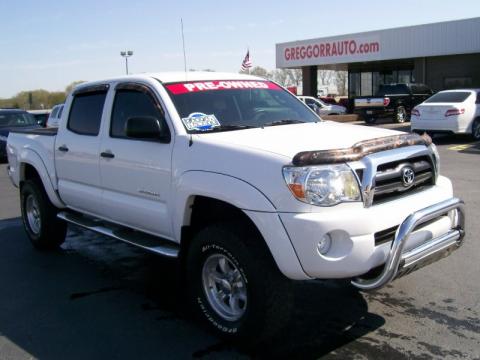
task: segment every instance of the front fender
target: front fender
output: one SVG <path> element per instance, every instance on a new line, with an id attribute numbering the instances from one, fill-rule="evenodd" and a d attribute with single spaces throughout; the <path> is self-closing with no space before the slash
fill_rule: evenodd
<path id="1" fill-rule="evenodd" d="M 30 149 L 26 148 L 21 151 L 19 155 L 19 167 L 18 165 L 19 172 L 18 176 L 19 184 L 25 180 L 25 169 L 27 164 L 32 166 L 36 170 L 39 175 L 46 193 L 53 205 L 59 208 L 64 208 L 65 205 L 60 198 L 53 185 L 50 177 L 47 171 L 47 168 L 40 156 L 34 151 Z"/>
<path id="2" fill-rule="evenodd" d="M 182 226 L 190 225 L 191 209 L 195 196 L 204 196 L 223 201 L 240 209 L 251 219 L 263 237 L 280 271 L 287 277 L 293 279 L 305 279 L 309 278 L 302 269 L 289 237 L 278 215 L 277 210 L 274 205 L 260 189 L 241 179 L 220 173 L 200 171 L 189 171 L 184 173 L 175 184 L 175 200 L 173 217 L 175 237 L 180 241 Z"/>
<path id="3" fill-rule="evenodd" d="M 174 224 L 176 233 L 178 236 L 182 225 L 189 225 L 191 205 L 195 196 L 203 196 L 212 198 L 223 201 L 243 210 L 248 210 L 266 212 L 276 212 L 276 209 L 272 202 L 258 189 L 251 184 L 241 179 L 224 174 L 212 172 L 200 171 L 188 171 L 183 173 L 175 184 L 175 202 L 173 218 L 178 222 Z"/>

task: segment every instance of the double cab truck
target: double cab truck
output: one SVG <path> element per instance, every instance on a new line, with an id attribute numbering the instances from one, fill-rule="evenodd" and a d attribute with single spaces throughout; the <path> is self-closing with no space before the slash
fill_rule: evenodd
<path id="1" fill-rule="evenodd" d="M 291 93 L 274 82 L 249 75 L 195 72 L 135 75 L 81 84 L 67 97 L 59 127 L 10 132 L 7 144 L 9 177 L 20 192 L 21 211 L 26 233 L 35 247 L 42 250 L 56 248 L 65 241 L 67 224 L 73 224 L 117 239 L 161 255 L 179 259 L 191 309 L 211 329 L 231 340 L 250 342 L 268 339 L 285 326 L 292 303 L 291 280 L 330 279 L 350 279 L 353 286 L 362 290 L 380 289 L 398 277 L 447 255 L 461 245 L 464 234 L 464 206 L 461 200 L 453 196 L 451 181 L 439 174 L 440 165 L 438 152 L 429 137 L 389 130 L 324 121 Z"/>
<path id="2" fill-rule="evenodd" d="M 379 89 L 375 97 L 356 97 L 354 100 L 354 111 L 362 115 L 366 123 L 371 124 L 375 123 L 380 118 L 391 118 L 398 123 L 402 123 L 410 119 L 411 111 L 414 107 L 429 98 L 434 92 L 425 85 L 421 84 L 407 83 L 403 84 L 383 84 L 379 86 Z"/>

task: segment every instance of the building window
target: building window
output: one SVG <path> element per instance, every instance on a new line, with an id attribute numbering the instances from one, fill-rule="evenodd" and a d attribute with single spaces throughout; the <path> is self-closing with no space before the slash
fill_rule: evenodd
<path id="1" fill-rule="evenodd" d="M 349 72 L 349 87 L 348 85 L 349 92 L 349 97 L 361 96 L 361 90 L 360 83 L 361 85 L 360 78 L 360 73 L 353 72 Z"/>
<path id="2" fill-rule="evenodd" d="M 412 81 L 412 71 L 410 70 L 401 70 L 399 71 L 398 72 L 398 83 L 411 83 Z"/>
<path id="3" fill-rule="evenodd" d="M 361 96 L 371 96 L 373 95 L 372 90 L 372 73 L 370 72 L 362 72 L 361 75 Z"/>
<path id="4" fill-rule="evenodd" d="M 444 80 L 444 88 L 447 89 L 452 89 L 465 88 L 472 87 L 472 78 L 470 77 L 445 77 Z"/>

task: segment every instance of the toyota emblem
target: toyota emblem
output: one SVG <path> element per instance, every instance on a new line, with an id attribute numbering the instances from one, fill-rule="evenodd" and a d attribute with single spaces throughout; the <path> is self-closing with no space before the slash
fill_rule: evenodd
<path id="1" fill-rule="evenodd" d="M 409 166 L 407 166 L 402 169 L 402 180 L 403 184 L 405 187 L 409 187 L 413 185 L 415 178 L 415 173 L 413 169 Z"/>

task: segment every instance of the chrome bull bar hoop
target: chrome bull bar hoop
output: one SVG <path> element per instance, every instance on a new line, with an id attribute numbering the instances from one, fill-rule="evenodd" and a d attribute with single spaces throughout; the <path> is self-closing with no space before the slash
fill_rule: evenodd
<path id="1" fill-rule="evenodd" d="M 404 269 L 410 267 L 456 245 L 456 247 L 461 245 L 464 235 L 465 223 L 464 202 L 457 198 L 453 198 L 417 211 L 406 218 L 398 228 L 385 264 L 383 271 L 378 277 L 371 279 L 366 279 L 358 278 L 352 281 L 352 285 L 362 290 L 373 290 L 381 288 L 396 278 L 400 268 Z M 446 233 L 406 252 L 402 251 L 411 234 L 417 226 L 446 214 L 453 210 L 457 210 L 457 226 Z"/>

